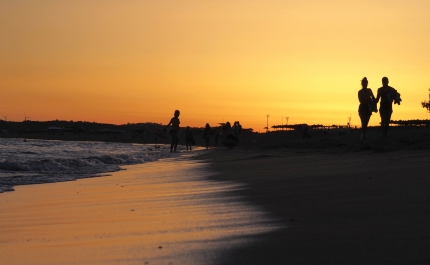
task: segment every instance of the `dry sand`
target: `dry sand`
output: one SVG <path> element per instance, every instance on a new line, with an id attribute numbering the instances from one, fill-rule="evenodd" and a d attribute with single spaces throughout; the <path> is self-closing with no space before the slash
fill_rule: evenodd
<path id="1" fill-rule="evenodd" d="M 198 181 L 193 178 L 168 186 L 175 191 L 169 196 L 158 196 L 167 187 L 147 191 L 157 198 L 150 205 L 144 204 L 145 185 L 141 183 L 143 168 L 115 173 L 110 177 L 82 180 L 75 182 L 16 187 L 16 191 L 0 195 L 0 254 L 5 264 L 150 264 L 430 264 L 430 149 L 430 130 L 419 128 L 392 128 L 387 139 L 379 139 L 379 130 L 371 130 L 367 141 L 358 141 L 358 130 L 346 135 L 313 133 L 311 138 L 302 139 L 299 132 L 243 135 L 240 146 L 230 150 L 219 148 L 198 157 L 199 161 L 210 161 L 210 170 L 216 174 L 194 173 L 187 175 L 201 177 Z M 165 230 L 165 219 L 181 223 L 178 228 Z M 182 197 L 189 185 L 193 187 L 192 196 Z M 152 214 L 144 215 L 146 207 Z"/>
<path id="2" fill-rule="evenodd" d="M 273 218 L 279 219 L 287 226 L 283 229 L 260 236 L 260 243 L 234 250 L 224 256 L 223 264 L 430 264 L 430 149 L 430 130 L 413 128 L 392 128 L 388 139 L 379 140 L 379 130 L 372 130 L 368 141 L 358 141 L 358 131 L 347 135 L 330 135 L 314 134 L 310 139 L 303 139 L 297 134 L 276 133 L 264 135 L 244 140 L 241 148 L 230 150 L 220 150 L 204 155 L 199 158 L 215 161 L 212 165 L 213 170 L 218 172 L 216 179 L 238 181 L 247 185 L 247 189 L 239 192 L 251 202 L 270 212 Z"/>

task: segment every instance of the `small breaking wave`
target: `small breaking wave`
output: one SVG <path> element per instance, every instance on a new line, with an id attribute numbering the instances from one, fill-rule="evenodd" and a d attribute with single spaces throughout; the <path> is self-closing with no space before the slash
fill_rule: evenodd
<path id="1" fill-rule="evenodd" d="M 61 142 L 57 141 L 52 143 L 45 141 L 42 143 L 36 143 L 32 144 L 33 150 L 21 150 L 19 145 L 4 144 L 6 148 L 4 152 L 0 154 L 0 192 L 13 191 L 13 186 L 20 185 L 58 182 L 98 176 L 104 173 L 117 171 L 121 170 L 121 166 L 144 163 L 164 158 L 170 157 L 167 146 L 155 149 L 151 146 L 141 146 L 113 143 L 87 143 Z M 62 151 L 60 155 L 59 150 Z"/>

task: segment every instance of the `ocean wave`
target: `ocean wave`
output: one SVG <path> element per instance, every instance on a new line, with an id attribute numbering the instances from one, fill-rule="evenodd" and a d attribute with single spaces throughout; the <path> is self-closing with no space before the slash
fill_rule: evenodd
<path id="1" fill-rule="evenodd" d="M 51 142 L 47 141 L 34 143 L 31 151 L 27 147 L 18 142 L 7 142 L 3 140 L 3 149 L 0 153 L 0 192 L 9 191 L 13 190 L 13 186 L 20 185 L 76 180 L 77 179 L 97 176 L 104 173 L 121 170 L 121 166 L 143 163 L 157 160 L 161 158 L 166 158 L 172 156 L 168 151 L 168 147 L 160 146 L 155 147 L 151 146 L 142 146 L 126 144 L 112 143 L 95 143 L 87 142 L 83 143 L 71 142 Z"/>
<path id="2" fill-rule="evenodd" d="M 56 172 L 69 171 L 73 172 L 77 170 L 83 170 L 91 168 L 98 168 L 103 166 L 122 165 L 136 164 L 156 160 L 167 156 L 157 155 L 149 156 L 146 154 L 141 155 L 131 154 L 115 154 L 111 155 L 93 156 L 81 158 L 71 158 L 63 159 L 55 158 L 35 160 L 30 160 L 30 161 L 5 158 L 0 161 L 0 169 L 8 171 L 24 171 L 47 172 Z"/>

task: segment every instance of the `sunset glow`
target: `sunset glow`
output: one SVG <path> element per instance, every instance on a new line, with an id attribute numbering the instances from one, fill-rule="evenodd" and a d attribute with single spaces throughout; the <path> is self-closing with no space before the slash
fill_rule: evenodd
<path id="1" fill-rule="evenodd" d="M 203 127 L 207 123 L 214 125 L 224 121 L 240 121 L 243 127 L 262 131 L 266 124 L 266 114 L 270 114 L 269 126 L 288 123 L 329 124 L 346 124 L 350 115 L 352 125 L 359 125 L 357 92 L 360 88 L 360 81 L 365 75 L 374 93 L 381 84 L 381 77 L 388 76 L 391 85 L 402 94 L 403 103 L 394 107 L 393 120 L 430 119 L 429 115 L 420 103 L 427 99 L 430 86 L 430 0 L 391 1 L 386 0 L 342 1 L 326 0 L 286 1 L 163 1 L 36 1 L 6 0 L 0 2 L 0 119 L 7 115 L 8 121 L 23 121 L 26 115 L 32 120 L 58 120 L 92 121 L 117 124 L 147 122 L 168 123 L 175 109 L 181 110 L 181 126 Z M 380 122 L 379 114 L 374 114 L 369 125 L 376 125 Z"/>

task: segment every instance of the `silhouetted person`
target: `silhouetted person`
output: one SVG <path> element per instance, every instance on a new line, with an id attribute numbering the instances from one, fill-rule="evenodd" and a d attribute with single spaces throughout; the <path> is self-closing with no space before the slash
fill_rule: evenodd
<path id="1" fill-rule="evenodd" d="M 236 138 L 239 144 L 239 135 L 240 135 L 242 130 L 242 126 L 241 126 L 239 121 L 235 121 L 233 128 L 232 126 L 233 134 Z"/>
<path id="2" fill-rule="evenodd" d="M 239 128 L 238 123 L 239 122 L 235 121 L 233 127 L 232 126 L 233 135 L 237 138 L 239 134 Z"/>
<path id="3" fill-rule="evenodd" d="M 393 88 L 390 86 L 388 86 L 389 81 L 387 77 L 383 77 L 382 82 L 383 86 L 378 89 L 377 94 L 376 100 L 377 104 L 380 100 L 379 114 L 380 112 L 381 121 L 382 137 L 386 137 L 387 136 L 387 132 L 391 118 L 392 113 L 393 111 L 392 104 L 397 95 L 397 91 Z M 400 105 L 400 100 L 399 103 Z"/>
<path id="4" fill-rule="evenodd" d="M 305 138 L 310 138 L 310 133 L 311 127 L 308 126 L 310 125 L 304 124 L 302 126 L 302 137 Z"/>
<path id="5" fill-rule="evenodd" d="M 171 134 L 172 140 L 170 150 L 170 152 L 176 152 L 177 147 L 179 140 L 179 126 L 180 122 L 179 118 L 180 112 L 179 110 L 175 110 L 174 115 L 174 117 L 170 120 L 169 124 L 166 125 L 165 130 L 166 130 L 168 126 L 172 125 L 172 127 L 170 131 L 170 136 Z"/>
<path id="6" fill-rule="evenodd" d="M 368 81 L 366 77 L 364 77 L 361 81 L 362 89 L 359 90 L 358 95 L 359 102 L 360 102 L 358 110 L 359 115 L 361 122 L 362 133 L 361 134 L 361 138 L 363 141 L 366 137 L 366 134 L 369 121 L 373 111 L 374 111 L 374 106 L 376 110 L 376 103 L 374 95 L 371 89 L 367 87 L 368 85 Z"/>
<path id="7" fill-rule="evenodd" d="M 187 126 L 185 132 L 185 136 L 186 150 L 189 151 L 187 150 L 191 151 L 192 149 L 192 145 L 196 144 L 195 143 L 195 140 L 191 130 L 189 126 Z"/>
<path id="8" fill-rule="evenodd" d="M 220 131 L 221 130 L 217 129 L 214 136 L 215 144 L 215 146 L 218 146 L 218 143 L 220 135 Z"/>
<path id="9" fill-rule="evenodd" d="M 228 121 L 222 128 L 223 139 L 222 143 L 228 147 L 228 149 L 230 149 L 234 147 L 234 146 L 238 144 L 237 138 L 234 136 L 232 130 L 231 125 Z"/>
<path id="10" fill-rule="evenodd" d="M 213 135 L 213 131 L 209 124 L 207 123 L 204 129 L 203 134 L 202 136 L 205 141 L 206 150 L 207 148 L 208 150 L 210 140 Z"/>

